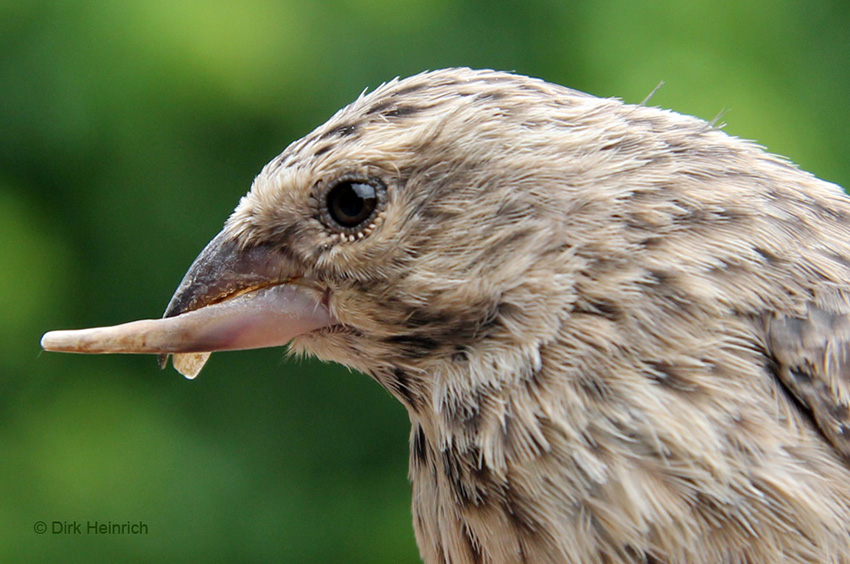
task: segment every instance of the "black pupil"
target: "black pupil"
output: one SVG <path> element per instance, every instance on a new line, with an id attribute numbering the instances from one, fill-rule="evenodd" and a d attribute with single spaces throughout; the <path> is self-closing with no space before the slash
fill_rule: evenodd
<path id="1" fill-rule="evenodd" d="M 372 185 L 361 182 L 344 181 L 334 187 L 328 195 L 328 210 L 333 220 L 344 227 L 354 227 L 369 218 L 377 203 L 376 191 Z"/>

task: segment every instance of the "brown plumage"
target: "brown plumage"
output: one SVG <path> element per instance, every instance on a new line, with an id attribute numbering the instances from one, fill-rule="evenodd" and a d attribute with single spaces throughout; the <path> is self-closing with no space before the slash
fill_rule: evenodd
<path id="1" fill-rule="evenodd" d="M 169 306 L 170 320 L 98 333 L 48 334 L 45 348 L 93 351 L 196 352 L 277 344 L 293 337 L 291 350 L 348 365 L 372 376 L 407 407 L 412 425 L 410 469 L 414 528 L 426 563 L 677 563 L 850 562 L 850 411 L 850 202 L 839 187 L 819 180 L 751 143 L 731 137 L 706 122 L 668 111 L 599 98 L 525 77 L 490 71 L 447 69 L 389 83 L 349 105 L 266 166 L 218 236 L 197 260 Z M 226 308 L 288 291 L 281 315 L 294 317 L 297 328 L 264 342 L 242 336 L 254 313 L 236 323 Z M 177 356 L 181 368 L 194 374 L 206 356 Z M 276 318 L 256 323 L 263 332 L 285 323 Z M 165 323 L 187 322 L 179 334 Z M 163 343 L 150 344 L 152 334 L 165 335 Z M 217 326 L 213 337 L 198 328 Z"/>

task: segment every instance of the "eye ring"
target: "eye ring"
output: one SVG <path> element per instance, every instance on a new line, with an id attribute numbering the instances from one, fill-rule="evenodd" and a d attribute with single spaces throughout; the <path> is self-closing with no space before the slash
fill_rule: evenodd
<path id="1" fill-rule="evenodd" d="M 378 214 L 384 200 L 385 186 L 381 181 L 375 178 L 342 178 L 329 184 L 320 200 L 322 221 L 329 227 L 346 234 L 356 234 L 368 227 Z"/>

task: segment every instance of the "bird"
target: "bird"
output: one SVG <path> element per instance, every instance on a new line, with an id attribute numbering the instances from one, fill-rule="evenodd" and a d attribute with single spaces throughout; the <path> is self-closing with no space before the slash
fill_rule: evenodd
<path id="1" fill-rule="evenodd" d="M 342 364 L 372 377 L 405 407 L 409 415 L 413 526 L 421 557 L 426 564 L 507 563 L 850 563 L 850 201 L 839 186 L 819 179 L 755 143 L 728 135 L 716 124 L 660 108 L 587 94 L 535 78 L 499 71 L 450 67 L 390 81 L 360 96 L 266 165 L 218 234 L 192 264 L 162 317 L 113 327 L 49 332 L 41 340 L 47 350 L 173 354 L 176 369 L 193 378 L 213 351 L 285 345 L 293 353 Z"/>

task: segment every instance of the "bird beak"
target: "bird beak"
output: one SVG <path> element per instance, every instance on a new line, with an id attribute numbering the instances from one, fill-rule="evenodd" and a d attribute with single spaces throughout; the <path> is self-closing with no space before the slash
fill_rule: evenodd
<path id="1" fill-rule="evenodd" d="M 197 375 L 212 351 L 237 350 L 281 346 L 296 336 L 338 323 L 329 312 L 321 291 L 307 286 L 298 274 L 286 271 L 284 256 L 271 246 L 259 246 L 243 249 L 223 231 L 208 244 L 191 266 L 171 300 L 162 319 L 136 321 L 115 326 L 77 330 L 48 332 L 42 337 L 41 346 L 48 351 L 84 353 L 160 353 L 160 364 L 164 367 L 169 354 L 174 353 L 174 367 L 190 379 Z"/>

